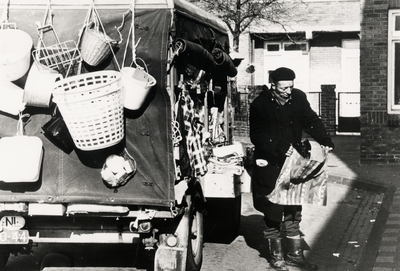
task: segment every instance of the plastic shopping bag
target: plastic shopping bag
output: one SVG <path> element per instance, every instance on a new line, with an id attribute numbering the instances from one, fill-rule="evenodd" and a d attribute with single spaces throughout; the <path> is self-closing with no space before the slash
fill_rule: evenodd
<path id="1" fill-rule="evenodd" d="M 328 151 L 322 148 L 323 154 L 323 161 L 317 161 L 310 158 L 304 158 L 294 149 L 293 154 L 289 157 L 287 157 L 276 182 L 274 190 L 268 195 L 268 199 L 275 204 L 286 205 L 295 205 L 312 204 L 326 206 L 327 196 L 327 175 L 325 168 Z"/>

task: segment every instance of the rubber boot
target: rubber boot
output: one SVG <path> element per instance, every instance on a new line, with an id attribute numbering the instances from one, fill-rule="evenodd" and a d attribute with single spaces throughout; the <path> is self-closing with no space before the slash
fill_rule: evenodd
<path id="1" fill-rule="evenodd" d="M 268 239 L 270 259 L 269 260 L 270 266 L 277 270 L 280 270 L 284 271 L 288 270 L 284 259 L 282 245 L 282 239 L 280 238 L 275 238 L 273 239 Z"/>
<path id="2" fill-rule="evenodd" d="M 286 256 L 286 264 L 290 266 L 295 266 L 303 268 L 309 270 L 317 270 L 318 266 L 309 262 L 305 259 L 301 245 L 302 239 L 299 239 L 287 238 L 288 252 Z"/>

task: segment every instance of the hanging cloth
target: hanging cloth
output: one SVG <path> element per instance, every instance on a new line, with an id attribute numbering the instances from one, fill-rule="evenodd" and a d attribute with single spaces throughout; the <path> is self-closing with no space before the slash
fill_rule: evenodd
<path id="1" fill-rule="evenodd" d="M 190 96 L 189 92 L 187 90 L 183 89 L 179 96 L 177 104 L 177 115 L 182 117 L 183 123 L 180 123 L 183 130 L 182 134 L 186 139 L 187 153 L 189 158 L 191 169 L 193 170 L 192 175 L 195 176 L 202 176 L 206 174 L 208 169 L 204 155 L 204 150 L 203 146 L 201 142 L 201 137 L 198 131 L 197 127 L 194 127 L 194 103 Z"/>

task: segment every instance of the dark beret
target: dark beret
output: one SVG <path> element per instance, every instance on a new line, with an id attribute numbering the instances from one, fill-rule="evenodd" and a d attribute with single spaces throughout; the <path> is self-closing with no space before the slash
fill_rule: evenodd
<path id="1" fill-rule="evenodd" d="M 282 67 L 271 72 L 270 77 L 271 75 L 272 82 L 281 81 L 294 80 L 296 76 L 295 75 L 294 71 L 288 68 Z"/>

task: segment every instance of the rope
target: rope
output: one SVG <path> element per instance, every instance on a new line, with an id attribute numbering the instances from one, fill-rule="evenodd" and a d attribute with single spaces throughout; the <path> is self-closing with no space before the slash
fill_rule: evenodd
<path id="1" fill-rule="evenodd" d="M 22 114 L 20 111 L 19 113 L 19 119 L 17 125 L 17 131 L 16 135 L 19 136 L 23 136 L 24 134 L 24 123 L 23 119 L 27 117 L 28 119 L 30 116 L 30 114 Z"/>
<path id="2" fill-rule="evenodd" d="M 92 0 L 92 2 L 89 9 L 84 22 L 83 26 L 79 32 L 78 43 L 78 48 L 79 46 L 84 32 L 86 28 L 90 25 L 89 21 L 91 17 L 94 19 L 94 23 L 98 30 L 98 25 L 100 25 L 102 32 L 102 33 L 106 41 L 107 37 L 105 29 L 100 19 L 100 17 L 96 9 L 94 4 L 94 0 Z M 115 64 L 117 65 L 118 71 L 121 71 L 121 69 L 113 49 L 111 45 L 111 42 L 107 41 L 107 43 L 113 56 Z M 119 45 L 122 41 L 122 38 L 118 43 Z M 121 34 L 120 37 L 121 39 Z"/>
<path id="3" fill-rule="evenodd" d="M 5 23 L 6 24 L 8 23 L 9 17 L 9 10 L 10 0 L 8 0 L 3 11 L 3 13 L 0 20 L 1 24 Z"/>

